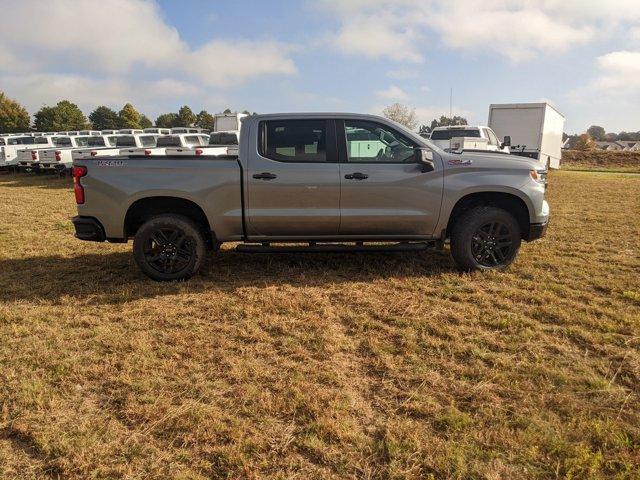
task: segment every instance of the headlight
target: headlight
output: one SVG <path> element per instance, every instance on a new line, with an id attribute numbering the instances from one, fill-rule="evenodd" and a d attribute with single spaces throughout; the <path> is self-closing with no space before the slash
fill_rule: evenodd
<path id="1" fill-rule="evenodd" d="M 530 171 L 530 176 L 535 182 L 540 183 L 546 185 L 547 183 L 547 170 L 539 170 L 533 169 L 531 170 Z"/>

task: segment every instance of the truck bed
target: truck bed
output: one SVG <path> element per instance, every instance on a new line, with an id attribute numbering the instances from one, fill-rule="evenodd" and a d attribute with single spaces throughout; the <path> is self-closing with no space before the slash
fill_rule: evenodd
<path id="1" fill-rule="evenodd" d="M 243 210 L 242 169 L 236 156 L 214 157 L 210 156 L 188 157 L 164 156 L 115 156 L 76 160 L 73 165 L 87 167 L 87 173 L 81 180 L 85 195 L 85 203 L 78 206 L 79 215 L 102 219 L 106 237 L 112 239 L 126 239 L 124 228 L 127 211 L 138 199 L 158 198 L 157 202 L 162 202 L 162 197 L 177 197 L 193 203 L 193 208 L 201 208 L 220 240 L 235 241 L 243 239 Z"/>

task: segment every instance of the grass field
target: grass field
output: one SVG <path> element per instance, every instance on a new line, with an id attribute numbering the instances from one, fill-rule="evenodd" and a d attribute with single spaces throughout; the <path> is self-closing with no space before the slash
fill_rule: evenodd
<path id="1" fill-rule="evenodd" d="M 631 152 L 607 151 L 596 149 L 597 150 L 585 151 L 568 150 L 562 152 L 562 170 L 569 170 L 622 172 L 629 173 L 640 173 L 640 152 Z"/>
<path id="2" fill-rule="evenodd" d="M 227 247 L 189 283 L 157 284 L 146 279 L 133 264 L 130 246 L 75 241 L 69 219 L 76 211 L 68 179 L 0 175 L 0 478 L 195 478 L 341 478 L 588 479 L 640 479 L 640 176 L 553 171 L 548 189 L 553 218 L 546 238 L 523 246 L 518 259 L 506 273 L 459 274 L 445 254 L 287 255 L 241 256 Z"/>

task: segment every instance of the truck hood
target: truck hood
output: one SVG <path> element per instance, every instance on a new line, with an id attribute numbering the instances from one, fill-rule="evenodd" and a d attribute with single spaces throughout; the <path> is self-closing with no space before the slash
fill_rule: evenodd
<path id="1" fill-rule="evenodd" d="M 471 165 L 479 166 L 483 166 L 495 168 L 514 168 L 531 170 L 532 169 L 540 169 L 542 166 L 540 162 L 534 159 L 511 154 L 498 153 L 485 151 L 479 152 L 464 152 L 461 154 L 446 154 L 445 163 L 453 161 L 454 166 L 457 163 L 461 165 L 470 160 Z M 461 162 L 456 162 L 457 159 Z"/>

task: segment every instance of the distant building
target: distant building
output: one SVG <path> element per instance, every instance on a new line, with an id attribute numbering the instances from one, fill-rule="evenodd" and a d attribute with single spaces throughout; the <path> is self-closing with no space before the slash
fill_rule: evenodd
<path id="1" fill-rule="evenodd" d="M 623 151 L 627 145 L 623 145 L 622 142 L 616 141 L 618 142 L 604 141 L 597 141 L 596 144 L 598 149 L 609 151 Z"/>

